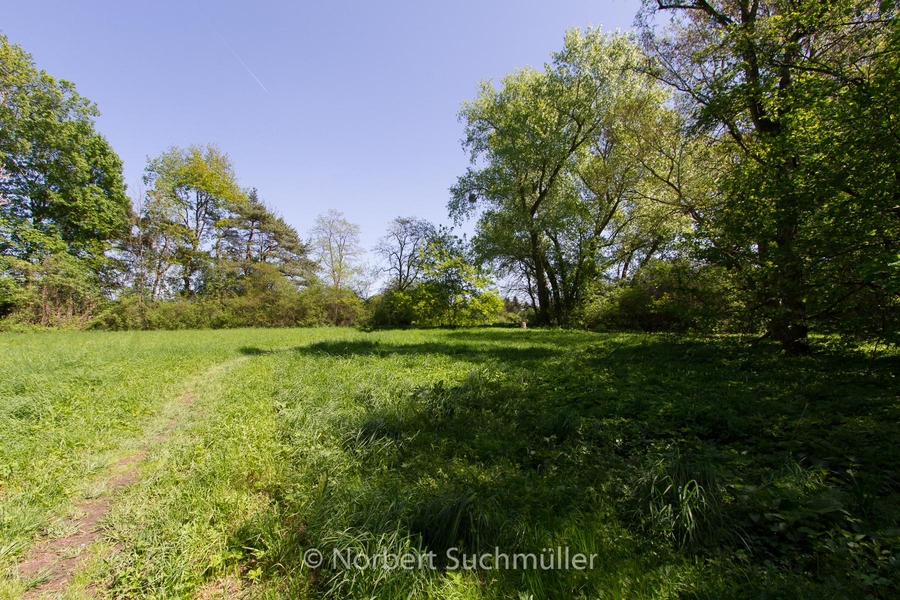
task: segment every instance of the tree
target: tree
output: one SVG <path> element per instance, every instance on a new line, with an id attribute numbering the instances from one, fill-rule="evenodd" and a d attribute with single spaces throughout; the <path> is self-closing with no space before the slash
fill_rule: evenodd
<path id="1" fill-rule="evenodd" d="M 127 286 L 129 282 L 132 289 L 142 301 L 146 299 L 152 301 L 159 299 L 166 292 L 168 275 L 176 263 L 176 253 L 179 246 L 185 242 L 182 238 L 185 231 L 154 208 L 159 205 L 146 203 L 146 197 L 142 189 L 137 192 L 134 202 L 134 209 L 131 214 L 131 228 L 128 234 L 121 239 L 119 260 L 122 266 L 123 277 L 122 286 Z"/>
<path id="2" fill-rule="evenodd" d="M 335 291 L 349 287 L 354 277 L 359 273 L 360 267 L 359 261 L 363 252 L 359 241 L 360 227 L 344 218 L 343 213 L 332 209 L 317 217 L 315 224 L 310 230 L 311 244 L 314 256 L 327 282 Z"/>
<path id="3" fill-rule="evenodd" d="M 100 258 L 109 246 L 109 241 L 127 228 L 129 203 L 124 190 L 121 161 L 103 137 L 94 130 L 94 118 L 100 114 L 96 105 L 79 95 L 72 83 L 56 79 L 34 67 L 31 56 L 0 33 L 0 186 L 0 252 L 33 262 L 60 249 L 79 257 Z"/>
<path id="4" fill-rule="evenodd" d="M 332 209 L 317 217 L 314 225 L 310 230 L 312 254 L 324 279 L 326 286 L 321 292 L 321 301 L 325 307 L 328 322 L 335 325 L 349 325 L 358 322 L 364 313 L 364 306 L 356 291 L 358 280 L 365 275 L 361 261 L 363 251 L 359 241 L 360 227 L 346 220 L 341 212 Z"/>
<path id="5" fill-rule="evenodd" d="M 151 187 L 147 194 L 146 214 L 155 227 L 161 227 L 175 246 L 175 261 L 181 268 L 181 295 L 188 296 L 193 294 L 196 277 L 213 250 L 216 237 L 216 225 L 226 214 L 227 210 L 247 201 L 244 193 L 237 184 L 233 166 L 228 156 L 212 145 L 203 146 L 193 145 L 185 149 L 173 147 L 148 162 L 145 170 L 144 183 Z"/>
<path id="6" fill-rule="evenodd" d="M 228 217 L 223 224 L 223 238 L 227 246 L 227 251 L 234 259 L 246 261 L 257 260 L 265 261 L 270 249 L 270 245 L 265 232 L 270 228 L 276 217 L 270 209 L 259 199 L 257 189 L 252 187 L 247 194 L 247 203 L 241 202 L 232 206 L 234 213 Z"/>
<path id="7" fill-rule="evenodd" d="M 219 250 L 220 257 L 245 266 L 260 263 L 273 264 L 282 275 L 300 285 L 305 285 L 310 278 L 314 269 L 314 264 L 309 258 L 309 248 L 300 238 L 295 229 L 275 213 L 274 209 L 258 198 L 258 191 L 254 188 L 247 191 L 247 201 L 234 203 L 229 206 L 229 215 L 218 223 L 223 241 Z"/>
<path id="8" fill-rule="evenodd" d="M 658 251 L 672 234 L 661 231 L 659 221 L 678 211 L 652 210 L 638 203 L 648 195 L 640 190 L 648 177 L 634 156 L 641 132 L 638 126 L 649 122 L 640 115 L 657 109 L 664 98 L 658 87 L 634 69 L 642 61 L 639 49 L 624 36 L 574 30 L 567 33 L 565 46 L 541 72 L 526 68 L 505 77 L 501 91 L 486 82 L 476 100 L 464 104 L 460 117 L 467 124 L 464 145 L 470 152 L 473 165 L 451 190 L 450 213 L 458 222 L 481 210 L 474 242 L 480 258 L 492 262 L 502 274 L 523 277 L 539 323 L 566 323 L 590 281 L 606 272 L 623 254 L 623 238 L 640 223 L 660 229 L 638 244 L 639 235 L 630 235 L 631 255 L 639 250 Z"/>
<path id="9" fill-rule="evenodd" d="M 743 267 L 768 321 L 768 333 L 791 353 L 806 353 L 810 318 L 822 318 L 839 310 L 858 294 L 882 285 L 862 271 L 863 264 L 885 274 L 897 248 L 897 227 L 885 217 L 900 198 L 896 154 L 882 150 L 896 143 L 897 88 L 882 77 L 896 64 L 896 3 L 844 0 L 825 4 L 811 0 L 750 0 L 724 1 L 686 0 L 645 1 L 642 17 L 645 47 L 654 59 L 653 73 L 688 99 L 693 127 L 724 148 L 718 152 L 731 166 L 719 183 L 719 200 L 709 211 L 703 228 L 711 245 L 707 256 L 723 264 Z M 672 16 L 663 34 L 656 31 L 652 18 L 669 12 Z"/>
<path id="10" fill-rule="evenodd" d="M 388 226 L 387 234 L 380 239 L 374 250 L 375 254 L 380 257 L 383 263 L 381 271 L 388 274 L 387 289 L 403 292 L 418 281 L 422 268 L 422 253 L 428 241 L 435 233 L 435 227 L 428 221 L 414 217 L 396 217 Z"/>
<path id="11" fill-rule="evenodd" d="M 122 162 L 93 124 L 99 113 L 97 106 L 78 94 L 73 84 L 36 69 L 29 54 L 0 34 L 0 311 L 5 314 L 22 308 L 24 317 L 48 325 L 68 319 L 85 319 L 99 300 L 110 265 L 105 253 L 115 239 L 127 230 L 130 206 L 122 179 Z"/>
<path id="12" fill-rule="evenodd" d="M 422 282 L 413 290 L 414 318 L 419 322 L 454 327 L 489 323 L 495 320 L 504 307 L 503 301 L 496 292 L 490 289 L 490 280 L 484 272 L 474 265 L 465 241 L 443 228 L 431 235 L 421 252 Z"/>

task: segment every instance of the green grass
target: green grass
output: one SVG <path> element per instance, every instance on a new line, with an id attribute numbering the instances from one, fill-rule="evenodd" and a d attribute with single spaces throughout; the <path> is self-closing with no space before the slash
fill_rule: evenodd
<path id="1" fill-rule="evenodd" d="M 255 598 L 626 598 L 893 597 L 897 594 L 900 466 L 900 361 L 895 353 L 869 357 L 862 352 L 821 346 L 812 357 L 785 358 L 772 346 L 747 347 L 732 339 L 698 339 L 551 331 L 499 330 L 357 332 L 344 329 L 132 333 L 59 333 L 0 336 L 0 516 L 0 551 L 7 567 L 57 524 L 117 458 L 146 446 L 140 481 L 116 492 L 104 534 L 68 593 L 75 598 L 94 581 L 111 598 L 209 597 L 228 588 Z M 559 546 L 597 556 L 594 570 L 449 570 L 445 551 L 531 553 Z M 331 553 L 436 552 L 437 569 L 363 570 L 304 566 L 303 553 L 312 548 Z M 0 584 L 0 593 L 14 598 L 26 584 L 12 576 Z"/>
<path id="2" fill-rule="evenodd" d="M 36 535 L 53 536 L 74 505 L 94 494 L 98 477 L 120 457 L 136 452 L 152 432 L 153 421 L 170 402 L 186 389 L 192 377 L 227 359 L 242 356 L 239 349 L 243 343 L 282 344 L 297 336 L 287 331 L 243 331 L 199 332 L 100 333 L 66 332 L 0 335 L 0 523 L 0 563 L 13 561 L 32 543 Z"/>

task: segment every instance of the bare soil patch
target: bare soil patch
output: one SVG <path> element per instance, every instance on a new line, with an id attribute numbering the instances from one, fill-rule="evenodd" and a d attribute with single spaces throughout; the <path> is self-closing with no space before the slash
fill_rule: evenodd
<path id="1" fill-rule="evenodd" d="M 108 482 L 106 492 L 100 497 L 83 502 L 77 506 L 77 510 L 82 516 L 68 523 L 74 532 L 69 535 L 43 543 L 30 552 L 18 566 L 20 576 L 29 579 L 40 576 L 44 581 L 30 589 L 24 596 L 25 600 L 60 592 L 66 587 L 83 559 L 86 548 L 100 537 L 102 530 L 99 524 L 101 520 L 111 509 L 111 496 L 114 491 L 132 483 L 140 477 L 136 466 L 145 456 L 145 452 L 139 452 L 119 460 L 113 468 L 115 473 Z"/>
<path id="2" fill-rule="evenodd" d="M 112 508 L 112 496 L 116 490 L 132 484 L 141 477 L 137 466 L 146 456 L 146 451 L 142 450 L 120 459 L 107 473 L 104 491 L 99 497 L 87 500 L 77 505 L 76 511 L 80 516 L 65 523 L 64 529 L 73 531 L 68 535 L 41 543 L 22 558 L 18 565 L 19 576 L 27 580 L 41 578 L 40 582 L 23 596 L 25 600 L 54 595 L 64 590 L 85 558 L 85 550 L 102 535 L 101 521 Z M 154 439 L 153 443 L 165 442 L 177 425 L 173 420 L 166 424 L 163 434 Z M 183 405 L 191 405 L 197 397 L 192 393 L 185 393 L 177 401 Z"/>

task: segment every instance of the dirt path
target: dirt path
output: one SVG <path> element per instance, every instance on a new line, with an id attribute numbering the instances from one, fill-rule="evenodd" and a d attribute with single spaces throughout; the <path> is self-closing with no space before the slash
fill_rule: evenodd
<path id="1" fill-rule="evenodd" d="M 23 598 L 29 600 L 56 595 L 64 591 L 86 557 L 88 547 L 103 535 L 101 520 L 111 511 L 113 496 L 116 491 L 137 481 L 140 477 L 138 466 L 150 448 L 167 440 L 190 409 L 197 397 L 198 388 L 249 357 L 242 357 L 218 364 L 190 380 L 185 391 L 161 411 L 160 415 L 149 424 L 144 436 L 145 440 L 136 451 L 122 458 L 94 483 L 102 484 L 103 492 L 95 498 L 78 503 L 75 511 L 79 516 L 64 523 L 65 529 L 73 533 L 41 543 L 21 557 L 17 568 L 19 577 L 26 581 L 41 580 L 38 584 L 27 591 Z"/>
<path id="2" fill-rule="evenodd" d="M 29 552 L 18 565 L 19 576 L 28 580 L 39 578 L 44 581 L 24 594 L 25 599 L 37 598 L 43 595 L 51 595 L 60 592 L 64 589 L 84 558 L 84 550 L 101 536 L 102 530 L 99 526 L 99 522 L 111 509 L 111 496 L 117 490 L 137 480 L 139 476 L 137 465 L 145 456 L 145 452 L 139 452 L 119 460 L 112 469 L 113 474 L 107 482 L 105 492 L 97 498 L 83 502 L 77 506 L 76 512 L 83 515 L 67 523 L 67 528 L 75 531 L 64 537 L 44 542 Z"/>

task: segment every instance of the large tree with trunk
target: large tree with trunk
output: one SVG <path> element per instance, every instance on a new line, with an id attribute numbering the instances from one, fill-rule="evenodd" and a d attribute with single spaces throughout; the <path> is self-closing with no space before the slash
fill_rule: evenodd
<path id="1" fill-rule="evenodd" d="M 465 147 L 471 152 L 472 165 L 451 190 L 450 213 L 457 221 L 479 215 L 475 245 L 482 259 L 492 262 L 505 276 L 519 276 L 533 302 L 538 323 L 566 323 L 590 281 L 604 274 L 630 244 L 633 254 L 656 252 L 668 240 L 656 235 L 624 240 L 638 222 L 648 225 L 656 221 L 647 209 L 648 194 L 641 191 L 649 177 L 634 153 L 640 150 L 638 129 L 652 121 L 645 116 L 659 110 L 664 97 L 654 82 L 636 70 L 643 58 L 638 48 L 625 36 L 573 30 L 567 33 L 565 46 L 542 71 L 523 69 L 505 77 L 499 90 L 486 82 L 475 100 L 465 103 L 460 116 L 466 125 Z"/>
<path id="2" fill-rule="evenodd" d="M 105 254 L 113 241 L 128 229 L 129 204 L 122 178 L 122 162 L 102 135 L 95 130 L 96 105 L 78 94 L 73 83 L 56 79 L 35 67 L 29 54 L 0 34 L 0 315 L 17 310 L 32 310 L 35 321 L 50 324 L 73 318 L 87 318 L 107 280 L 111 265 Z"/>
<path id="3" fill-rule="evenodd" d="M 896 152 L 898 104 L 896 80 L 897 48 L 897 10 L 894 2 L 782 0 L 645 0 L 641 22 L 645 49 L 652 58 L 651 72 L 685 96 L 693 130 L 723 147 L 717 152 L 730 167 L 719 182 L 719 200 L 707 213 L 704 228 L 711 244 L 708 256 L 748 273 L 749 289 L 768 324 L 768 333 L 792 353 L 807 352 L 809 324 L 851 309 L 854 302 L 883 309 L 896 300 L 890 289 L 892 261 L 896 263 L 900 170 Z"/>
<path id="4" fill-rule="evenodd" d="M 79 95 L 72 83 L 54 78 L 34 66 L 30 55 L 0 33 L 0 252 L 32 262 L 60 250 L 81 257 L 100 257 L 109 247 L 109 241 L 126 229 L 128 224 L 129 205 L 122 179 L 122 163 L 103 136 L 94 130 L 94 118 L 100 114 L 96 105 Z"/>
<path id="5" fill-rule="evenodd" d="M 228 215 L 229 209 L 247 202 L 245 192 L 238 186 L 234 169 L 229 157 L 213 145 L 193 145 L 185 149 L 173 147 L 148 162 L 145 170 L 144 183 L 149 186 L 144 210 L 159 230 L 164 231 L 172 246 L 174 262 L 180 267 L 181 293 L 186 296 L 194 294 L 198 275 L 215 248 L 218 222 Z"/>

